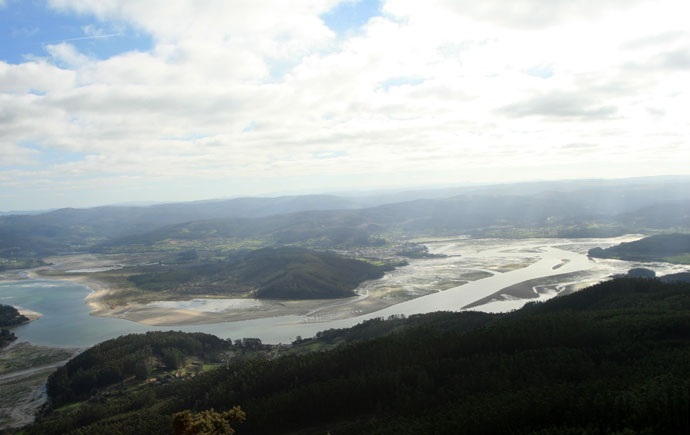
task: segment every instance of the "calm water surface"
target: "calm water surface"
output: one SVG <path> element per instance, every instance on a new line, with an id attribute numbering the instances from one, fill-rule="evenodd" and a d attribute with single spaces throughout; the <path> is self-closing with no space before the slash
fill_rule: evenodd
<path id="1" fill-rule="evenodd" d="M 298 335 L 310 336 L 325 328 L 321 323 L 319 328 L 314 324 L 302 323 L 302 318 L 298 316 L 287 316 L 238 322 L 168 327 L 149 326 L 126 320 L 112 318 L 91 316 L 84 299 L 90 292 L 89 287 L 62 281 L 38 280 L 26 280 L 0 283 L 0 303 L 36 311 L 43 315 L 40 319 L 13 329 L 20 340 L 40 345 L 75 347 L 86 347 L 125 334 L 161 330 L 179 330 L 187 332 L 206 332 L 225 338 L 259 337 L 266 342 L 291 342 Z"/>

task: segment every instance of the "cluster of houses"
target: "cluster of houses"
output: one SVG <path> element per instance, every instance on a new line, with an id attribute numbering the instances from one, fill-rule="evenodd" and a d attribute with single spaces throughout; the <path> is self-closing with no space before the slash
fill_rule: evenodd
<path id="1" fill-rule="evenodd" d="M 289 345 L 278 344 L 278 345 L 263 344 L 259 338 L 244 338 L 233 341 L 228 340 L 232 345 L 232 350 L 228 350 L 223 353 L 221 359 L 228 368 L 231 361 L 243 357 L 246 351 L 251 351 L 251 358 L 262 358 L 268 360 L 272 360 L 278 357 L 280 350 Z M 194 361 L 192 370 L 180 370 L 172 372 L 166 372 L 156 377 L 151 377 L 145 381 L 150 384 L 163 384 L 175 381 L 192 379 L 202 371 L 202 364 Z"/>
<path id="2" fill-rule="evenodd" d="M 196 374 L 192 372 L 183 373 L 178 371 L 174 373 L 165 373 L 158 377 L 154 377 L 147 380 L 148 383 L 155 384 L 163 384 L 168 383 L 174 381 L 182 380 L 186 380 L 194 378 Z"/>
<path id="3" fill-rule="evenodd" d="M 199 373 L 203 370 L 202 364 L 198 362 L 193 362 L 192 364 L 193 368 L 190 370 L 183 370 L 185 371 L 178 370 L 174 372 L 166 372 L 156 377 L 149 378 L 146 382 L 150 384 L 163 384 L 175 381 L 192 379 Z"/>

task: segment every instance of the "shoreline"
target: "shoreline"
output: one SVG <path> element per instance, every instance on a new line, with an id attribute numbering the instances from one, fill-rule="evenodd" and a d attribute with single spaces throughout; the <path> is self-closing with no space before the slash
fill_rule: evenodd
<path id="1" fill-rule="evenodd" d="M 23 315 L 29 319 L 29 320 L 19 325 L 15 325 L 15 326 L 19 326 L 24 325 L 39 319 L 43 316 L 43 314 L 29 309 L 22 309 L 18 310 L 21 315 Z"/>
<path id="2" fill-rule="evenodd" d="M 0 274 L 0 281 L 9 281 L 30 279 L 64 281 L 83 286 L 90 289 L 83 302 L 89 307 L 89 315 L 98 317 L 115 318 L 126 320 L 149 326 L 172 327 L 235 322 L 289 316 L 302 316 L 306 322 L 318 322 L 351 318 L 379 310 L 412 298 L 391 298 L 388 292 L 370 291 L 366 283 L 355 290 L 356 296 L 342 299 L 288 300 L 261 300 L 257 307 L 246 309 L 232 308 L 216 311 L 204 311 L 182 307 L 161 307 L 139 302 L 131 302 L 121 306 L 110 306 L 103 298 L 120 290 L 115 284 L 90 276 L 89 272 L 79 273 L 72 273 L 68 271 L 108 267 L 114 264 L 128 264 L 128 259 L 120 256 L 89 254 L 76 254 L 64 256 L 48 257 L 44 260 L 51 265 L 18 271 L 4 276 Z M 190 301 L 196 299 L 234 299 L 207 295 L 194 295 L 184 301 Z"/>
<path id="3" fill-rule="evenodd" d="M 42 279 L 49 280 L 64 281 L 81 285 L 88 288 L 90 292 L 85 298 L 85 303 L 91 308 L 90 315 L 101 316 L 101 313 L 105 313 L 112 309 L 101 299 L 106 295 L 112 291 L 105 282 L 82 275 L 77 275 L 71 276 L 66 274 L 51 276 L 44 276 L 38 273 L 38 269 L 32 269 L 27 272 L 27 278 L 38 280 Z"/>
<path id="4" fill-rule="evenodd" d="M 166 308 L 151 306 L 147 304 L 132 302 L 123 306 L 111 307 L 102 300 L 107 295 L 116 290 L 110 284 L 94 278 L 82 275 L 59 274 L 48 276 L 41 275 L 36 269 L 27 271 L 27 279 L 44 279 L 64 281 L 84 286 L 90 290 L 83 302 L 90 307 L 90 315 L 98 317 L 118 318 L 145 325 L 169 327 L 224 323 L 294 315 L 303 316 L 309 321 L 317 321 L 343 319 L 357 316 L 382 309 L 395 304 L 391 301 L 384 300 L 380 295 L 376 296 L 369 293 L 365 298 L 360 295 L 349 298 L 351 300 L 333 299 L 299 300 L 262 300 L 262 309 L 238 310 L 215 312 L 178 308 Z M 224 299 L 222 298 L 210 298 L 200 295 L 191 299 Z"/>

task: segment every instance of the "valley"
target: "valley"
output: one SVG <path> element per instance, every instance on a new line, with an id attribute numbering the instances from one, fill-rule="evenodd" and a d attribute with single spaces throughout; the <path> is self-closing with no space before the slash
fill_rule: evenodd
<path id="1" fill-rule="evenodd" d="M 3 403 L 4 427 L 28 424 L 34 411 L 44 402 L 44 380 L 71 355 L 116 340 L 138 343 L 141 338 L 175 329 L 183 341 L 200 332 L 221 341 L 218 349 L 244 357 L 224 360 L 229 367 L 254 361 L 290 358 L 318 351 L 338 352 L 342 344 L 372 339 L 430 322 L 461 312 L 459 332 L 573 295 L 591 286 L 636 272 L 670 282 L 687 278 L 690 267 L 681 261 L 690 251 L 683 234 L 690 226 L 687 216 L 672 215 L 677 203 L 659 202 L 648 192 L 643 194 L 633 186 L 627 191 L 629 203 L 614 208 L 590 203 L 577 195 L 560 197 L 549 193 L 528 197 L 511 193 L 418 199 L 397 203 L 349 203 L 349 208 L 318 210 L 318 204 L 337 206 L 348 202 L 331 198 L 290 198 L 288 210 L 281 199 L 265 200 L 257 212 L 234 210 L 235 201 L 167 206 L 65 210 L 29 216 L 0 218 L 0 257 L 5 258 L 0 276 L 0 303 L 12 305 L 34 321 L 11 327 L 16 340 L 3 353 L 12 372 L 0 380 L 0 387 L 12 400 Z M 52 397 L 52 420 L 91 412 L 95 401 L 149 404 L 151 388 L 173 388 L 130 377 L 142 357 L 156 379 L 177 376 L 162 359 L 177 354 L 185 386 L 195 374 L 222 372 L 220 354 L 179 354 L 173 341 L 148 358 L 142 354 L 116 368 L 86 359 L 96 378 L 68 373 L 61 398 Z M 670 251 L 628 255 L 641 247 L 658 245 L 657 240 L 677 241 Z M 236 343 L 264 342 L 263 347 L 237 354 Z M 98 376 L 122 381 L 98 391 Z M 603 195 L 610 200 L 621 193 L 613 188 Z"/>

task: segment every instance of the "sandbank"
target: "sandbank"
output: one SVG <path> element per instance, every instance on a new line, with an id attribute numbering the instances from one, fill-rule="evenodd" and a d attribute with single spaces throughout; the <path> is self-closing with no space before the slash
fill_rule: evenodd
<path id="1" fill-rule="evenodd" d="M 87 286 L 91 291 L 84 300 L 89 307 L 92 316 L 118 318 L 152 326 L 176 326 L 231 322 L 292 315 L 306 316 L 307 320 L 320 321 L 352 317 L 375 311 L 402 301 L 400 300 L 383 300 L 384 295 L 370 294 L 343 299 L 295 300 L 262 300 L 261 309 L 230 310 L 223 312 L 211 312 L 188 309 L 159 307 L 134 302 L 121 306 L 111 307 L 104 301 L 104 297 L 119 290 L 109 283 L 81 274 L 55 274 L 53 269 L 51 276 L 42 276 L 39 271 L 29 271 L 28 278 L 61 280 Z M 202 294 L 194 298 L 206 298 Z M 220 299 L 216 296 L 208 299 Z"/>
<path id="2" fill-rule="evenodd" d="M 26 309 L 22 309 L 18 310 L 21 315 L 23 315 L 28 318 L 30 323 L 31 322 L 40 319 L 42 316 L 42 314 L 38 312 L 32 310 Z"/>
<path id="3" fill-rule="evenodd" d="M 501 300 L 507 298 L 524 300 L 527 299 L 535 299 L 539 297 L 539 292 L 535 289 L 536 287 L 553 285 L 574 280 L 582 274 L 581 272 L 572 272 L 568 273 L 555 275 L 527 280 L 501 289 L 485 297 L 463 307 L 463 309 L 470 309 L 478 307 L 497 300 Z"/>

